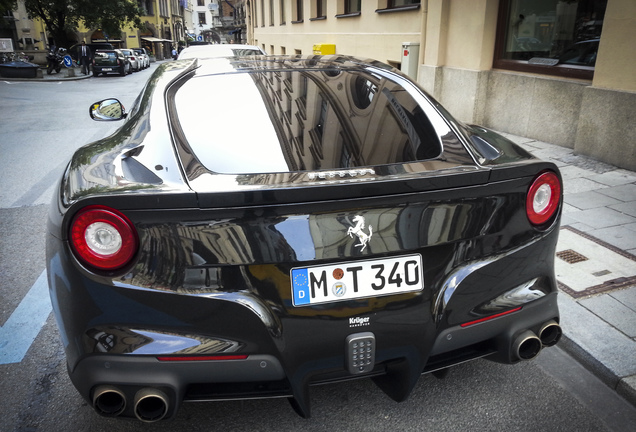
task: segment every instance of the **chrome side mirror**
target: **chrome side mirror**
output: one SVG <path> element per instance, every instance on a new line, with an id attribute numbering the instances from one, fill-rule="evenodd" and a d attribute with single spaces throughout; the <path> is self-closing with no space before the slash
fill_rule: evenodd
<path id="1" fill-rule="evenodd" d="M 106 99 L 101 101 L 91 104 L 89 111 L 90 116 L 93 120 L 100 121 L 117 121 L 126 118 L 127 114 L 124 107 L 118 99 Z"/>

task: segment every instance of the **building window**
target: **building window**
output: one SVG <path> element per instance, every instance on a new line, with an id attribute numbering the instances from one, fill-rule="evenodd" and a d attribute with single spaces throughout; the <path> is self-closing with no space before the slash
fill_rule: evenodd
<path id="1" fill-rule="evenodd" d="M 205 6 L 204 1 L 205 0 L 197 0 L 197 6 Z"/>
<path id="2" fill-rule="evenodd" d="M 262 0 L 260 1 L 261 17 L 261 27 L 264 27 L 265 25 L 265 5 L 264 0 Z"/>
<path id="3" fill-rule="evenodd" d="M 387 3 L 387 7 L 390 8 L 394 8 L 407 6 L 416 4 L 420 4 L 421 0 L 388 0 Z"/>
<path id="4" fill-rule="evenodd" d="M 344 14 L 360 13 L 361 9 L 361 0 L 345 0 L 344 3 Z"/>
<path id="5" fill-rule="evenodd" d="M 299 23 L 303 22 L 303 0 L 296 0 L 292 2 L 292 11 L 293 19 L 292 23 Z"/>
<path id="6" fill-rule="evenodd" d="M 198 15 L 198 20 L 200 25 L 202 25 L 206 24 L 206 16 L 205 12 L 199 12 Z"/>
<path id="7" fill-rule="evenodd" d="M 280 24 L 282 25 L 286 24 L 285 4 L 285 0 L 279 0 L 280 16 Z"/>
<path id="8" fill-rule="evenodd" d="M 576 1 L 566 0 L 502 0 L 500 4 L 498 19 L 494 65 L 497 68 L 583 79 L 592 79 L 596 60 L 607 0 L 580 0 Z"/>
<path id="9" fill-rule="evenodd" d="M 322 19 L 326 18 L 326 11 L 325 0 L 314 0 L 312 3 L 312 13 L 313 19 Z"/>
<path id="10" fill-rule="evenodd" d="M 270 26 L 274 26 L 274 0 L 270 0 L 269 3 L 269 24 Z"/>
<path id="11" fill-rule="evenodd" d="M 154 11 L 153 6 L 154 2 L 150 0 L 142 0 L 139 2 L 139 6 L 141 10 L 141 15 L 144 16 L 152 16 L 154 15 Z"/>
<path id="12" fill-rule="evenodd" d="M 376 11 L 377 13 L 392 12 L 396 12 L 418 10 L 420 7 L 421 0 L 378 0 L 378 8 Z"/>

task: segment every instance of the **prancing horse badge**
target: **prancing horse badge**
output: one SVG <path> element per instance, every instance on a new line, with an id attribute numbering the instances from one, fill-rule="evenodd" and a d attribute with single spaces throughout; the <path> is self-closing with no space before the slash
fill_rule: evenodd
<path id="1" fill-rule="evenodd" d="M 364 251 L 373 234 L 372 227 L 373 226 L 369 225 L 368 230 L 368 234 L 364 232 L 365 226 L 365 220 L 363 216 L 357 215 L 353 218 L 353 221 L 356 225 L 348 228 L 347 234 L 353 238 L 354 235 L 358 237 L 360 243 L 355 245 L 357 247 L 361 247 L 360 251 Z"/>

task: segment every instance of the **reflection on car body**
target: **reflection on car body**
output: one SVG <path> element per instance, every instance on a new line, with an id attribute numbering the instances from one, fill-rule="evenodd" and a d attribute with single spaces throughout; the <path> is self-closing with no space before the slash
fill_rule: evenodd
<path id="1" fill-rule="evenodd" d="M 406 76 L 383 63 L 343 56 L 251 56 L 170 61 L 159 66 L 128 113 L 114 98 L 90 106 L 102 120 L 126 119 L 118 133 L 77 150 L 66 170 L 50 211 L 47 241 L 47 260 L 52 302 L 65 347 L 71 381 L 99 414 L 153 421 L 173 417 L 183 401 L 285 396 L 301 416 L 310 416 L 310 385 L 369 377 L 396 402 L 405 400 L 421 375 L 480 357 L 508 364 L 530 359 L 560 339 L 554 260 L 562 201 L 560 172 L 554 164 L 537 159 L 489 129 L 459 123 Z M 208 104 L 211 97 L 224 103 Z"/>
<path id="2" fill-rule="evenodd" d="M 595 66 L 595 65 L 600 39 L 593 39 L 575 43 L 563 52 L 559 57 L 559 63 L 562 64 L 588 66 Z"/>
<path id="3" fill-rule="evenodd" d="M 232 44 L 213 44 L 209 45 L 194 45 L 186 48 L 181 51 L 178 56 L 179 60 L 194 58 L 204 58 L 223 57 L 240 56 L 263 55 L 267 54 L 264 50 L 259 47 L 254 45 Z"/>

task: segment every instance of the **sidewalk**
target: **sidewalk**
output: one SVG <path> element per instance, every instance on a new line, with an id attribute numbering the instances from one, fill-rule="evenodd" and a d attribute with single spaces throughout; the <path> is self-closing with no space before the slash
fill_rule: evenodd
<path id="1" fill-rule="evenodd" d="M 565 204 L 561 222 L 561 230 L 557 249 L 556 270 L 560 290 L 559 305 L 564 336 L 559 345 L 568 352 L 624 398 L 636 406 L 636 173 L 609 165 L 584 156 L 575 155 L 571 149 L 504 133 L 504 135 L 541 159 L 552 161 L 558 165 L 563 175 Z"/>

